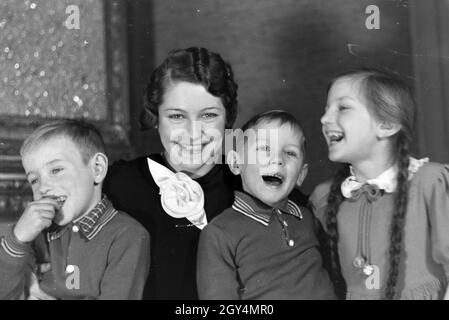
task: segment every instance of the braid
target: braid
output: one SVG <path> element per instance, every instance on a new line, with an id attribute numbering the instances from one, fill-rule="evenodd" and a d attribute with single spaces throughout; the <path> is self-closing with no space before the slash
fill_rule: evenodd
<path id="1" fill-rule="evenodd" d="M 403 134 L 399 132 L 397 143 L 398 161 L 397 192 L 395 199 L 395 206 L 396 210 L 392 219 L 390 239 L 389 258 L 390 268 L 387 280 L 387 285 L 385 295 L 385 299 L 392 300 L 395 295 L 395 289 L 399 272 L 400 259 L 403 239 L 403 232 L 407 208 L 408 198 L 408 177 L 409 155 L 409 143 Z"/>
<path id="2" fill-rule="evenodd" d="M 331 187 L 327 205 L 326 216 L 327 220 L 326 221 L 328 237 L 328 248 L 327 252 L 329 256 L 328 260 L 330 265 L 330 277 L 334 285 L 337 296 L 340 299 L 345 299 L 346 291 L 346 284 L 341 273 L 341 269 L 338 250 L 338 244 L 339 238 L 338 231 L 337 216 L 340 205 L 344 199 L 341 190 L 341 184 L 349 174 L 349 165 L 344 165 L 337 173 L 334 178 L 333 183 Z"/>

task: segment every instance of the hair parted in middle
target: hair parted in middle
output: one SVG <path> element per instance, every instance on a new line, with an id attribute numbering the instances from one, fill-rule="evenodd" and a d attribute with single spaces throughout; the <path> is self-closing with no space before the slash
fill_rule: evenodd
<path id="1" fill-rule="evenodd" d="M 144 107 L 141 113 L 140 122 L 142 129 L 146 130 L 156 127 L 158 122 L 158 110 L 163 101 L 164 95 L 171 84 L 182 81 L 202 85 L 212 95 L 221 99 L 226 112 L 226 128 L 232 128 L 237 114 L 237 93 L 238 85 L 235 83 L 232 69 L 229 63 L 225 62 L 222 57 L 218 54 L 201 47 L 191 47 L 184 49 L 177 49 L 170 51 L 167 57 L 154 71 L 151 76 L 144 98 Z"/>

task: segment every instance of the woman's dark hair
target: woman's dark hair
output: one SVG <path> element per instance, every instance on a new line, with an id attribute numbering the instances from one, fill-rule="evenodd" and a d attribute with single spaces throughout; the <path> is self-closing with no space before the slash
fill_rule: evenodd
<path id="1" fill-rule="evenodd" d="M 403 238 L 403 232 L 408 200 L 408 171 L 410 151 L 413 138 L 413 132 L 415 109 L 411 91 L 405 82 L 393 74 L 373 69 L 360 69 L 340 75 L 332 81 L 331 85 L 336 81 L 343 78 L 358 82 L 369 111 L 378 121 L 400 125 L 400 129 L 392 138 L 392 148 L 398 168 L 397 187 L 395 198 L 395 206 L 390 229 L 389 266 L 384 299 L 393 299 L 398 278 Z M 349 174 L 349 166 L 345 165 L 344 169 L 335 176 L 328 200 L 327 213 L 327 227 L 329 235 L 329 246 L 331 250 L 331 276 L 337 283 L 336 287 L 341 285 L 341 273 L 338 252 L 338 240 L 337 215 L 340 205 L 344 199 L 341 193 L 340 185 Z"/>
<path id="2" fill-rule="evenodd" d="M 212 95 L 220 98 L 226 111 L 226 128 L 231 128 L 236 118 L 237 112 L 237 91 L 238 87 L 234 80 L 232 68 L 228 63 L 224 61 L 220 55 L 200 47 L 193 47 L 185 49 L 179 49 L 173 50 L 169 53 L 167 58 L 155 69 L 151 76 L 150 81 L 147 87 L 144 99 L 144 107 L 141 114 L 140 121 L 143 130 L 153 128 L 158 124 L 158 110 L 163 101 L 163 97 L 165 93 L 170 85 L 179 81 L 183 81 L 204 86 L 207 91 Z"/>

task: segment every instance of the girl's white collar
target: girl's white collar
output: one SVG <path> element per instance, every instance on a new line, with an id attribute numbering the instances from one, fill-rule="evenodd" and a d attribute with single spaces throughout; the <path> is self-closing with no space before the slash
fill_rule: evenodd
<path id="1" fill-rule="evenodd" d="M 365 183 L 369 184 L 374 185 L 388 193 L 391 193 L 395 191 L 397 186 L 397 179 L 396 179 L 398 170 L 397 165 L 393 165 L 375 178 L 367 180 Z M 342 193 L 345 198 L 350 198 L 352 191 L 359 189 L 364 183 L 358 182 L 354 174 L 352 166 L 350 166 L 351 175 L 342 182 L 341 189 Z M 411 180 L 413 176 L 419 169 L 425 163 L 429 161 L 429 158 L 417 159 L 410 157 L 409 165 L 408 169 L 409 173 L 409 180 Z"/>

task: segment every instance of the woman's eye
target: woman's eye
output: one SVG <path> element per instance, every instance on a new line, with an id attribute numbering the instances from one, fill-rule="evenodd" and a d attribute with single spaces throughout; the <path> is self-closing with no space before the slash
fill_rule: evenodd
<path id="1" fill-rule="evenodd" d="M 172 114 L 168 116 L 170 118 L 168 119 L 176 120 L 180 120 L 184 119 L 184 115 L 180 114 Z"/>
<path id="2" fill-rule="evenodd" d="M 38 181 L 38 179 L 33 179 L 29 180 L 30 185 L 35 185 Z"/>
<path id="3" fill-rule="evenodd" d="M 50 171 L 52 175 L 53 174 L 56 174 L 62 171 L 64 169 L 60 168 L 55 168 Z"/>
<path id="4" fill-rule="evenodd" d="M 202 118 L 207 119 L 212 119 L 218 117 L 218 114 L 214 113 L 206 113 L 202 115 Z"/>
<path id="5" fill-rule="evenodd" d="M 341 105 L 339 106 L 338 107 L 339 112 L 340 111 L 344 111 L 350 108 L 346 107 L 348 106 Z"/>

